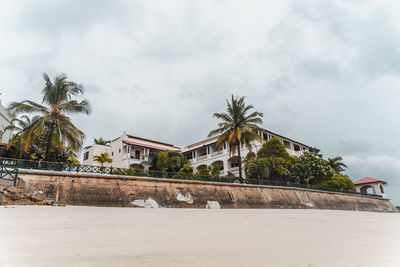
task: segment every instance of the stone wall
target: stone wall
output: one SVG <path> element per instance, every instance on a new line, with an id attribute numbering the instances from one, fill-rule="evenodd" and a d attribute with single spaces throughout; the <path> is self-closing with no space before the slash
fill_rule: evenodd
<path id="1" fill-rule="evenodd" d="M 320 191 L 315 190 L 266 186 L 230 184 L 194 181 L 185 181 L 169 179 L 129 177 L 124 176 L 69 174 L 59 172 L 27 171 L 20 170 L 20 180 L 18 186 L 36 194 L 43 194 L 48 198 L 70 205 L 81 205 L 127 207 L 201 208 L 272 208 L 311 209 L 327 209 L 396 212 L 395 207 L 386 199 Z"/>

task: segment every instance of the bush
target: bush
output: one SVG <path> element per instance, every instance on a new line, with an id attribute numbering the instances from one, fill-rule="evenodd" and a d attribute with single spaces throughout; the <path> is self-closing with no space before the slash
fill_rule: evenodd
<path id="1" fill-rule="evenodd" d="M 318 186 L 331 188 L 338 189 L 350 190 L 354 190 L 354 183 L 347 177 L 337 174 L 335 174 L 331 179 L 327 179 L 319 182 L 316 184 Z"/>
<path id="2" fill-rule="evenodd" d="M 301 156 L 297 159 L 295 164 L 293 167 L 291 175 L 294 180 L 301 183 L 308 184 L 316 184 L 324 180 L 328 180 L 332 178 L 335 173 L 335 171 L 330 167 L 326 161 L 316 155 L 312 153 L 307 152 Z"/>
<path id="3" fill-rule="evenodd" d="M 271 139 L 264 143 L 260 150 L 258 151 L 257 156 L 259 158 L 283 158 L 288 160 L 290 157 L 289 153 L 287 152 L 285 147 L 283 143 L 276 137 L 271 138 Z"/>

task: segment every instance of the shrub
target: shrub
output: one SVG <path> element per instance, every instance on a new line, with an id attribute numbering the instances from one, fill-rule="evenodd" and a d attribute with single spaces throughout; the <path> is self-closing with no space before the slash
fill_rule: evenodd
<path id="1" fill-rule="evenodd" d="M 285 147 L 283 143 L 276 137 L 274 137 L 264 143 L 260 150 L 258 151 L 257 156 L 259 158 L 280 158 L 289 159 L 290 157 L 289 153 L 287 152 Z"/>
<path id="2" fill-rule="evenodd" d="M 347 177 L 337 174 L 335 174 L 331 179 L 327 179 L 319 182 L 316 184 L 318 186 L 332 188 L 337 189 L 354 190 L 354 183 Z"/>

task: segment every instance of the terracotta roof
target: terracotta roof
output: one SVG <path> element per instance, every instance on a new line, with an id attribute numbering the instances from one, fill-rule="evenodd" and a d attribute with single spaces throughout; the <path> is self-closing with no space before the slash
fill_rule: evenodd
<path id="1" fill-rule="evenodd" d="M 215 140 L 217 140 L 219 136 L 217 136 L 201 141 L 187 146 L 186 148 L 190 148 L 189 149 L 196 146 L 209 142 Z"/>
<path id="2" fill-rule="evenodd" d="M 381 182 L 385 184 L 387 183 L 387 182 L 380 180 L 369 177 L 366 177 L 362 179 L 353 183 L 356 185 L 361 184 L 366 184 L 370 183 Z"/>
<path id="3" fill-rule="evenodd" d="M 174 145 L 172 144 L 170 144 L 162 142 L 156 141 L 149 139 L 147 139 L 131 135 L 127 134 L 128 137 L 131 138 L 132 138 L 145 141 L 156 143 L 163 145 L 174 147 Z"/>
<path id="4" fill-rule="evenodd" d="M 151 145 L 143 143 L 131 141 L 125 140 L 121 140 L 125 143 L 136 145 L 144 147 L 157 149 L 160 150 L 170 150 L 172 151 L 179 150 L 179 148 L 173 147 L 172 146 L 169 148 L 158 146 Z"/>

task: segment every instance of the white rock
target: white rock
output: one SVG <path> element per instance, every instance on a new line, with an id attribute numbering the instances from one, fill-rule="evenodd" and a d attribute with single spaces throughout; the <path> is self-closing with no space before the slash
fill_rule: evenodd
<path id="1" fill-rule="evenodd" d="M 130 203 L 137 206 L 140 206 L 146 208 L 161 208 L 161 206 L 154 200 L 150 198 L 146 199 L 148 200 L 138 199 L 140 200 L 134 200 Z"/>
<path id="2" fill-rule="evenodd" d="M 193 203 L 193 199 L 190 193 L 189 192 L 181 193 L 182 192 L 178 193 L 177 197 L 176 197 L 178 201 L 183 201 L 188 203 L 191 204 Z"/>
<path id="3" fill-rule="evenodd" d="M 204 208 L 209 209 L 220 209 L 220 205 L 218 201 L 207 201 L 206 207 Z"/>

